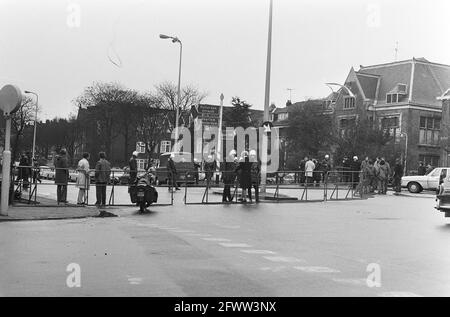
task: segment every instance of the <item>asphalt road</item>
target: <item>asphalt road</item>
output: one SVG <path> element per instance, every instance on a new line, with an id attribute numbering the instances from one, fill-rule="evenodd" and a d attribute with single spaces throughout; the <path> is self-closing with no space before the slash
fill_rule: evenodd
<path id="1" fill-rule="evenodd" d="M 90 218 L 78 220 L 13 222 L 0 223 L 0 295 L 9 296 L 252 296 L 450 296 L 450 254 L 448 246 L 450 242 L 450 221 L 433 209 L 433 198 L 397 197 L 389 195 L 366 200 L 317 203 L 264 203 L 256 205 L 202 206 L 177 203 L 173 206 L 153 207 L 150 213 L 143 215 L 137 214 L 135 208 L 110 209 L 118 218 Z M 72 263 L 79 265 L 81 287 L 67 287 L 68 267 Z"/>

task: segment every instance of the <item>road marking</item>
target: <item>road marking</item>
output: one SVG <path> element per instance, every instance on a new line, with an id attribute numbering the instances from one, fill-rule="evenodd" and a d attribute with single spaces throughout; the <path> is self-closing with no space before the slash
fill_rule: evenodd
<path id="1" fill-rule="evenodd" d="M 340 273 L 340 271 L 338 270 L 327 267 L 313 266 L 302 267 L 300 266 L 295 266 L 294 268 L 301 271 L 311 273 Z"/>
<path id="2" fill-rule="evenodd" d="M 186 234 L 189 236 L 202 237 L 209 237 L 212 235 L 208 234 L 195 233 Z"/>
<path id="3" fill-rule="evenodd" d="M 348 284 L 356 286 L 367 286 L 367 280 L 363 278 L 359 279 L 355 279 L 337 278 L 333 278 L 332 280 L 335 282 L 343 284 Z"/>
<path id="4" fill-rule="evenodd" d="M 289 267 L 283 266 L 279 266 L 275 267 L 261 267 L 260 270 L 265 271 L 278 272 L 286 269 Z"/>
<path id="5" fill-rule="evenodd" d="M 379 296 L 384 297 L 421 297 L 423 296 L 414 293 L 408 292 L 394 291 L 392 292 L 386 292 L 379 294 Z"/>
<path id="6" fill-rule="evenodd" d="M 174 227 L 176 228 L 168 227 L 158 227 L 159 229 L 166 230 L 179 230 L 179 228 Z"/>
<path id="7" fill-rule="evenodd" d="M 220 243 L 218 244 L 224 247 L 237 248 L 242 248 L 251 247 L 253 246 L 243 243 Z"/>
<path id="8" fill-rule="evenodd" d="M 275 262 L 291 262 L 289 263 L 296 262 L 304 262 L 304 260 L 299 259 L 291 257 L 275 256 L 264 256 L 265 259 Z"/>
<path id="9" fill-rule="evenodd" d="M 208 241 L 221 242 L 221 241 L 223 242 L 227 242 L 231 241 L 230 239 L 218 238 L 202 238 L 202 240 Z"/>
<path id="10" fill-rule="evenodd" d="M 243 249 L 245 250 L 240 250 L 241 252 L 251 254 L 275 254 L 275 252 L 268 250 L 263 250 L 247 249 Z"/>
<path id="11" fill-rule="evenodd" d="M 129 284 L 133 285 L 137 285 L 141 284 L 143 280 L 142 278 L 134 277 L 129 277 L 128 280 Z"/>
<path id="12" fill-rule="evenodd" d="M 228 229 L 237 229 L 242 228 L 238 225 L 224 225 L 216 224 L 216 226 L 221 228 Z"/>
<path id="13" fill-rule="evenodd" d="M 196 231 L 188 230 L 171 230 L 172 232 L 179 233 L 193 233 Z"/>

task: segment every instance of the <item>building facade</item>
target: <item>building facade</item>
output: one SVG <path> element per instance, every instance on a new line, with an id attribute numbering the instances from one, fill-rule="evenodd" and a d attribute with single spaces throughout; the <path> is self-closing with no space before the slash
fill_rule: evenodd
<path id="1" fill-rule="evenodd" d="M 347 77 L 340 89 L 326 98 L 313 101 L 317 103 L 317 108 L 324 113 L 332 115 L 338 131 L 342 135 L 350 132 L 360 120 L 366 119 L 391 136 L 390 145 L 396 148 L 406 163 L 408 171 L 416 171 L 420 161 L 433 166 L 449 166 L 450 162 L 447 152 L 443 150 L 441 138 L 447 140 L 447 136 L 441 128 L 443 124 L 448 125 L 450 121 L 450 115 L 443 115 L 442 110 L 443 101 L 437 99 L 446 93 L 450 87 L 450 66 L 431 62 L 423 58 L 413 59 L 378 65 L 360 66 L 358 71 L 351 67 Z M 272 109 L 272 117 L 274 124 L 283 127 L 288 125 L 289 108 L 297 106 L 302 103 L 298 103 L 279 109 Z"/>

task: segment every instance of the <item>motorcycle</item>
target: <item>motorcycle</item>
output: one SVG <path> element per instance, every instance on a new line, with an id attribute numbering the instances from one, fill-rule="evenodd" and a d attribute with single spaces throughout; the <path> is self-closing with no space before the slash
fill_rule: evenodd
<path id="1" fill-rule="evenodd" d="M 158 197 L 158 193 L 156 189 L 152 184 L 152 180 L 154 177 L 150 172 L 146 172 L 144 175 L 137 177 L 135 183 L 130 186 L 129 190 L 131 202 L 136 204 L 140 208 L 140 212 L 144 212 L 150 205 L 157 202 Z"/>

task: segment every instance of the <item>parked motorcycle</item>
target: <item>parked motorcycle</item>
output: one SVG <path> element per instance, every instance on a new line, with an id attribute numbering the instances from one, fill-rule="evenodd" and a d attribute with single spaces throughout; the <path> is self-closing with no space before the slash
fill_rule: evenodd
<path id="1" fill-rule="evenodd" d="M 158 196 L 158 192 L 152 184 L 152 180 L 154 176 L 149 172 L 148 172 L 143 175 L 138 177 L 134 184 L 129 185 L 129 190 L 131 202 L 136 204 L 140 208 L 140 212 L 144 212 L 150 205 L 157 202 Z"/>

